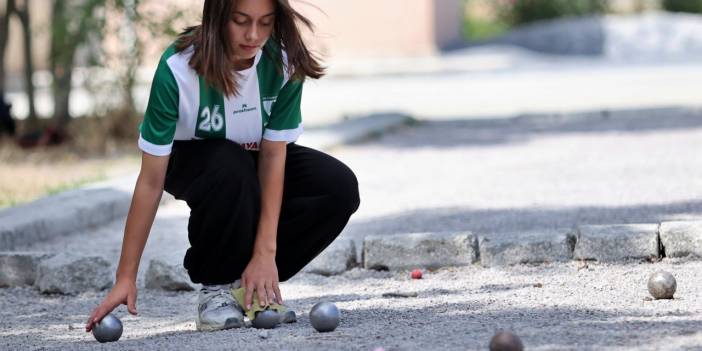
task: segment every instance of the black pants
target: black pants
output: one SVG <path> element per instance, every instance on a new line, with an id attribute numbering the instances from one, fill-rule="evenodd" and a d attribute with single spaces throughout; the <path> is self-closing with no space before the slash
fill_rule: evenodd
<path id="1" fill-rule="evenodd" d="M 252 255 L 260 213 L 261 201 L 261 189 L 257 174 L 258 152 L 246 150 L 236 143 L 226 140 L 201 140 L 197 141 L 175 141 L 166 176 L 165 190 L 179 199 L 186 201 L 191 210 L 188 227 L 188 236 L 191 247 L 187 251 L 183 261 L 193 283 L 210 284 L 228 284 L 240 278 Z M 360 204 L 357 179 L 351 170 L 337 159 L 318 151 L 292 143 L 287 145 L 283 196 L 278 228 L 276 262 L 281 282 L 289 279 L 320 253 L 338 236 Z"/>

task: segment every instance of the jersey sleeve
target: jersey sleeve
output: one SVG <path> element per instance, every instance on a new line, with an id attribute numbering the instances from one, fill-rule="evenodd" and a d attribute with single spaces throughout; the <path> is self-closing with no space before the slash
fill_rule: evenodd
<path id="1" fill-rule="evenodd" d="M 303 82 L 298 80 L 291 79 L 284 84 L 279 93 L 276 102 L 273 104 L 270 118 L 264 132 L 263 138 L 270 141 L 280 141 L 295 142 L 303 132 L 303 127 L 301 119 L 301 108 L 300 110 Z"/>
<path id="2" fill-rule="evenodd" d="M 149 99 L 143 121 L 140 127 L 140 136 L 138 145 L 141 150 L 149 154 L 156 156 L 165 156 L 171 153 L 178 117 L 179 95 L 178 86 L 174 76 L 166 60 L 161 59 L 156 71 L 152 84 Z"/>

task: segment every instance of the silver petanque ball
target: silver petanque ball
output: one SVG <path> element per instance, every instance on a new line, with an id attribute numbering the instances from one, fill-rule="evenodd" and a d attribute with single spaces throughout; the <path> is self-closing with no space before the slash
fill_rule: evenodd
<path id="1" fill-rule="evenodd" d="M 520 338 L 516 335 L 510 332 L 506 331 L 498 331 L 492 338 L 489 345 L 489 351 L 523 351 L 524 347 L 522 342 Z"/>
<path id="2" fill-rule="evenodd" d="M 315 329 L 320 332 L 330 332 L 334 330 L 338 327 L 340 320 L 340 312 L 336 305 L 330 302 L 321 302 L 314 305 L 309 314 L 310 322 Z"/>
<path id="3" fill-rule="evenodd" d="M 673 275 L 667 272 L 663 271 L 659 271 L 654 273 L 649 277 L 648 284 L 648 289 L 651 295 L 656 299 L 672 299 L 677 287 L 676 280 Z"/>
<path id="4" fill-rule="evenodd" d="M 270 310 L 266 310 L 256 314 L 256 316 L 252 322 L 252 327 L 260 329 L 272 329 L 276 327 L 280 321 L 280 317 L 277 311 Z"/>
<path id="5" fill-rule="evenodd" d="M 112 314 L 108 314 L 98 323 L 93 326 L 92 332 L 96 340 L 101 343 L 118 341 L 121 336 L 123 331 L 123 326 L 120 320 Z"/>

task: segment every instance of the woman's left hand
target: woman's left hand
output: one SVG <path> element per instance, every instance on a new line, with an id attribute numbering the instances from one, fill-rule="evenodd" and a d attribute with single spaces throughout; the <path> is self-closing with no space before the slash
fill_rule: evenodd
<path id="1" fill-rule="evenodd" d="M 274 302 L 282 304 L 282 297 L 280 293 L 278 272 L 275 260 L 275 255 L 258 254 L 254 254 L 243 273 L 241 283 L 246 290 L 245 301 L 245 309 L 250 311 L 253 298 L 254 290 L 257 294 L 259 303 L 261 307 L 268 305 Z"/>

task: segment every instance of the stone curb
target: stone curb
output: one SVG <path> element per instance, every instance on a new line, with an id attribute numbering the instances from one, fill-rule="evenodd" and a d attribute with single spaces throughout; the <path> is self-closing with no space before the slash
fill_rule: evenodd
<path id="1" fill-rule="evenodd" d="M 99 291 L 110 287 L 113 283 L 112 277 L 114 273 L 111 268 L 110 263 L 102 257 L 61 253 L 56 254 L 41 252 L 0 252 L 0 288 L 11 287 L 33 286 L 43 293 L 53 293 L 69 295 L 73 295 L 88 291 Z"/>
<path id="2" fill-rule="evenodd" d="M 21 246 L 101 225 L 126 215 L 131 201 L 131 194 L 112 188 L 83 188 L 68 191 L 55 195 L 49 196 L 28 204 L 15 207 L 0 212 L 0 251 L 9 251 Z"/>
<path id="3" fill-rule="evenodd" d="M 159 259 L 152 259 L 150 262 L 145 275 L 145 288 L 150 289 L 160 289 L 170 291 L 192 291 L 196 289 L 196 284 L 192 283 L 186 270 L 182 264 L 171 264 Z"/>
<path id="4" fill-rule="evenodd" d="M 660 228 L 660 241 L 662 253 L 669 257 L 682 257 L 690 255 L 698 258 L 702 258 L 702 221 L 677 221 L 675 222 L 662 222 Z"/>
<path id="5" fill-rule="evenodd" d="M 336 241 L 305 268 L 303 272 L 327 275 L 341 274 L 359 265 L 367 269 L 407 270 L 416 268 L 433 269 L 444 267 L 469 265 L 477 263 L 485 267 L 497 267 L 521 264 L 535 264 L 576 260 L 595 260 L 603 262 L 625 262 L 632 259 L 656 259 L 662 257 L 702 257 L 702 221 L 678 221 L 650 224 L 588 225 L 572 230 L 565 229 L 521 232 L 518 236 L 506 235 L 489 237 L 483 236 L 478 237 L 469 232 L 447 233 L 421 233 L 367 236 L 363 242 L 362 258 L 359 263 L 356 259 L 356 248 L 353 240 L 345 238 Z M 79 256 L 38 252 L 0 252 L 0 287 L 25 286 L 34 286 L 45 292 L 72 294 L 85 290 L 100 290 L 110 285 L 112 273 L 104 260 L 98 257 Z M 172 264 L 160 259 L 152 259 L 145 275 L 146 288 L 180 291 L 189 291 L 197 287 L 189 281 L 187 274 L 181 264 Z M 94 267 L 89 271 L 72 269 L 77 264 Z M 94 278 L 85 279 L 86 275 Z"/>
<path id="6" fill-rule="evenodd" d="M 447 266 L 463 266 L 472 264 L 478 260 L 477 238 L 470 232 L 463 233 L 424 233 L 402 234 L 383 236 L 366 236 L 363 245 L 363 266 L 367 269 L 391 270 L 406 269 L 411 269 L 419 267 L 432 269 Z"/>
<path id="7" fill-rule="evenodd" d="M 0 287 L 32 286 L 36 283 L 38 269 L 40 262 L 51 257 L 52 255 L 40 252 L 0 252 Z"/>
<path id="8" fill-rule="evenodd" d="M 565 229 L 563 230 L 551 230 L 535 232 L 526 232 L 513 235 L 508 234 L 494 238 L 481 237 L 478 245 L 479 247 L 481 265 L 485 267 L 504 266 L 520 264 L 530 264 L 552 262 L 561 262 L 571 260 L 573 255 L 573 248 L 576 238 L 572 230 Z M 518 239 L 516 242 L 514 238 Z"/>
<path id="9" fill-rule="evenodd" d="M 356 246 L 353 240 L 347 239 L 339 239 L 335 241 L 310 263 L 303 268 L 302 272 L 318 274 L 326 276 L 337 275 L 359 265 L 356 258 Z"/>
<path id="10" fill-rule="evenodd" d="M 113 286 L 113 282 L 114 272 L 109 262 L 104 258 L 97 256 L 76 255 L 71 253 L 65 253 L 61 252 L 44 259 L 40 260 L 38 265 L 35 284 L 39 291 L 46 294 L 54 294 L 75 295 L 87 291 L 98 291 L 107 289 Z"/>
<path id="11" fill-rule="evenodd" d="M 687 256 L 702 258 L 702 221 L 680 221 L 649 224 L 586 225 L 571 229 L 520 232 L 514 235 L 480 236 L 474 248 L 478 254 L 473 263 L 479 262 L 482 267 L 496 267 L 520 264 L 537 264 L 553 262 L 564 262 L 572 260 L 589 260 L 603 262 L 624 262 L 632 260 L 645 260 L 654 261 L 664 257 L 683 257 Z M 421 234 L 421 240 L 416 235 L 400 234 L 381 236 L 369 236 L 364 239 L 362 266 L 367 269 L 394 269 L 433 268 L 463 265 L 474 258 L 473 253 L 466 253 L 461 257 L 457 248 L 453 249 L 453 254 L 442 253 L 444 261 L 434 260 L 424 262 L 416 256 L 426 255 L 432 257 L 431 247 L 446 245 L 445 239 L 439 234 Z M 424 241 L 420 246 L 417 241 Z"/>
<path id="12" fill-rule="evenodd" d="M 577 240 L 573 255 L 574 259 L 585 260 L 596 260 L 602 262 L 616 262 L 631 259 L 654 259 L 659 257 L 658 224 L 624 224 L 620 225 L 595 225 L 579 227 Z"/>

